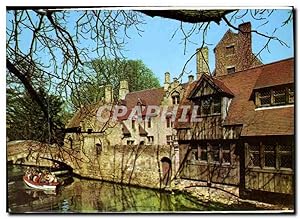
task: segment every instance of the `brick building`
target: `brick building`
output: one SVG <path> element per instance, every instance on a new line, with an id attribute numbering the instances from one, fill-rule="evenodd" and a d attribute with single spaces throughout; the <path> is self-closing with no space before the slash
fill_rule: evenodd
<path id="1" fill-rule="evenodd" d="M 294 59 L 292 58 L 268 64 L 261 64 L 254 56 L 251 49 L 251 36 L 244 37 L 244 33 L 235 34 L 228 30 L 214 50 L 216 57 L 216 66 L 213 77 L 202 70 L 199 79 L 187 87 L 181 105 L 189 105 L 192 109 L 196 108 L 196 122 L 191 119 L 193 112 L 189 112 L 190 120 L 186 122 L 176 121 L 177 136 L 179 145 L 181 167 L 179 176 L 182 178 L 206 182 L 207 184 L 216 183 L 239 186 L 240 190 L 240 195 L 264 198 L 279 195 L 279 199 L 292 198 L 294 193 L 294 161 L 293 152 L 295 144 L 294 139 Z M 243 30 L 248 30 L 251 24 L 247 23 L 239 26 Z M 261 191 L 265 195 L 258 195 Z M 179 111 L 177 118 L 181 117 Z M 241 43 L 244 38 L 245 44 Z"/>

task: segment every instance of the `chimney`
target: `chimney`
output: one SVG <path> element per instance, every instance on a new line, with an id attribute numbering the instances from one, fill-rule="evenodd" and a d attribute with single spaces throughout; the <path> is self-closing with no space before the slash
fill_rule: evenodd
<path id="1" fill-rule="evenodd" d="M 173 79 L 174 86 L 175 88 L 179 86 L 179 82 L 177 78 L 175 76 Z"/>
<path id="2" fill-rule="evenodd" d="M 246 33 L 250 33 L 251 31 L 251 23 L 249 22 L 245 22 L 247 23 L 243 23 L 238 26 L 239 32 L 240 33 L 244 33 L 242 32 Z"/>
<path id="3" fill-rule="evenodd" d="M 122 80 L 121 82 L 120 80 L 119 94 L 119 98 L 120 100 L 124 100 L 126 96 L 129 92 L 128 81 L 126 80 Z"/>
<path id="4" fill-rule="evenodd" d="M 199 48 L 195 51 L 197 51 L 196 58 L 196 67 L 197 81 L 201 76 L 203 74 L 209 74 L 208 57 L 208 47 L 202 47 L 204 48 Z"/>
<path id="5" fill-rule="evenodd" d="M 252 56 L 251 28 L 251 23 L 249 22 L 245 23 L 243 23 L 238 26 L 239 30 L 238 36 L 238 40 L 239 54 L 237 54 L 239 57 L 238 69 L 243 70 L 247 69 L 251 67 L 253 61 Z"/>
<path id="6" fill-rule="evenodd" d="M 189 75 L 188 78 L 188 82 L 190 83 L 194 81 L 194 75 Z"/>
<path id="7" fill-rule="evenodd" d="M 168 72 L 165 73 L 164 89 L 166 92 L 168 90 L 170 82 L 170 73 Z"/>
<path id="8" fill-rule="evenodd" d="M 112 103 L 113 99 L 113 96 L 112 85 L 106 85 L 105 88 L 105 102 L 108 103 Z"/>

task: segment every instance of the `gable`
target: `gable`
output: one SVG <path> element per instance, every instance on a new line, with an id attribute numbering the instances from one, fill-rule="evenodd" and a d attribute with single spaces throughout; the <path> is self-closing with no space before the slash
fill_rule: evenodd
<path id="1" fill-rule="evenodd" d="M 208 82 L 209 81 L 203 80 L 196 89 L 191 95 L 190 97 L 191 99 L 195 98 L 199 98 L 203 96 L 212 95 L 217 93 L 217 90 Z"/>
<path id="2" fill-rule="evenodd" d="M 219 80 L 205 74 L 203 74 L 198 82 L 190 93 L 188 97 L 186 98 L 190 99 L 199 98 L 203 96 L 207 96 L 212 95 L 221 94 L 225 96 L 233 97 L 234 96 L 232 92 L 220 81 Z"/>
<path id="3" fill-rule="evenodd" d="M 237 34 L 233 32 L 229 29 L 228 29 L 221 39 L 217 44 L 214 49 L 214 51 L 217 47 L 225 42 L 226 42 L 231 39 L 233 40 L 230 41 L 234 42 L 234 41 L 232 38 L 236 37 Z"/>

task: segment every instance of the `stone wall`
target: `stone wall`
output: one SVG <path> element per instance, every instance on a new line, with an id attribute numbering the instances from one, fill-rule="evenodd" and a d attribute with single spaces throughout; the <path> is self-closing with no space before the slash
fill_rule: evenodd
<path id="1" fill-rule="evenodd" d="M 163 162 L 161 161 L 163 157 L 170 159 L 171 163 L 170 178 L 171 180 L 174 170 L 172 170 L 175 158 L 174 153 L 171 146 L 165 145 L 166 146 L 150 145 L 117 145 L 103 146 L 101 150 L 97 149 L 94 145 L 95 140 L 96 142 L 95 136 L 85 136 L 85 143 L 81 151 L 81 161 L 79 166 L 74 165 L 75 167 L 74 172 L 84 177 L 86 177 L 119 183 L 135 185 L 153 188 L 163 188 L 166 186 L 163 182 Z"/>

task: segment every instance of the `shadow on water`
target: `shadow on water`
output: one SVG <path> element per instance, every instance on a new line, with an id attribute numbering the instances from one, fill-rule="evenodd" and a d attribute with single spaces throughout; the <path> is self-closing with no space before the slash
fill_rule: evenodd
<path id="1" fill-rule="evenodd" d="M 39 212 L 62 212 L 60 213 L 69 212 L 87 213 L 102 212 L 161 212 L 196 211 L 223 210 L 217 206 L 206 206 L 190 198 L 183 194 L 174 194 L 148 189 L 126 186 L 105 182 L 90 180 L 81 180 L 77 178 L 67 178 L 63 186 L 55 193 L 47 192 L 39 190 L 35 190 L 28 187 L 23 183 L 22 178 L 24 171 L 24 167 L 18 166 L 14 166 L 8 165 L 8 208 L 10 213 Z"/>

